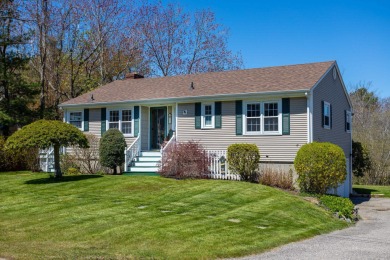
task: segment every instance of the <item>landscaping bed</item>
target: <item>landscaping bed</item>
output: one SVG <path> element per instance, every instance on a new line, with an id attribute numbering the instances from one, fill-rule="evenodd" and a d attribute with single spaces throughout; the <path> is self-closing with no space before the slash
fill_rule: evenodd
<path id="1" fill-rule="evenodd" d="M 60 258 L 151 258 L 188 259 L 233 257 L 257 253 L 294 241 L 346 227 L 347 223 L 334 218 L 332 214 L 298 196 L 258 184 L 243 182 L 208 180 L 179 180 L 163 178 L 156 176 L 102 176 L 94 175 L 66 176 L 60 181 L 49 179 L 47 174 L 21 173 L 0 173 L 0 257 L 23 259 Z"/>

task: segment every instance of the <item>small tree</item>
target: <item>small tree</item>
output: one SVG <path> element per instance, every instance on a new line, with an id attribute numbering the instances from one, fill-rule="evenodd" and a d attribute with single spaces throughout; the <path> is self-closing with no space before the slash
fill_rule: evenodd
<path id="1" fill-rule="evenodd" d="M 38 148 L 45 149 L 50 147 L 54 147 L 55 175 L 56 178 L 61 178 L 62 174 L 60 166 L 60 146 L 73 146 L 88 147 L 88 140 L 82 132 L 74 126 L 60 121 L 50 120 L 40 120 L 23 127 L 20 131 L 15 132 L 11 137 L 9 137 L 6 143 L 7 148 L 19 150 L 27 148 Z"/>
<path id="2" fill-rule="evenodd" d="M 322 143 L 318 142 L 304 144 L 299 150 L 294 161 L 294 165 L 298 175 L 298 180 L 301 191 L 318 193 L 319 194 L 325 194 L 329 188 L 335 188 L 346 179 L 346 161 L 344 151 L 338 146 L 334 144 L 326 142 Z"/>
<path id="3" fill-rule="evenodd" d="M 124 137 L 122 133 L 117 129 L 110 129 L 104 133 L 100 141 L 99 153 L 100 161 L 101 165 L 113 169 L 115 175 L 117 173 L 117 166 L 122 165 L 125 161 L 125 157 L 124 152 L 127 145 Z"/>
<path id="4" fill-rule="evenodd" d="M 363 177 L 365 172 L 371 169 L 371 160 L 368 151 L 368 149 L 359 142 L 352 141 L 352 166 L 353 172 L 356 177 Z"/>
<path id="5" fill-rule="evenodd" d="M 233 144 L 228 147 L 227 153 L 229 168 L 232 171 L 240 175 L 243 180 L 248 181 L 257 181 L 258 177 L 258 171 L 260 160 L 260 153 L 258 148 L 256 144 Z"/>

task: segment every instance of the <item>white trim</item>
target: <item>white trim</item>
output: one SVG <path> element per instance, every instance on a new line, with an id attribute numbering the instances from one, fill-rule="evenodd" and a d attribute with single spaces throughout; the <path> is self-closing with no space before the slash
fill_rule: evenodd
<path id="1" fill-rule="evenodd" d="M 180 140 L 178 138 L 178 122 L 179 118 L 178 116 L 179 110 L 178 103 L 175 104 L 176 109 L 175 112 L 176 110 L 175 123 L 175 131 L 176 141 Z"/>
<path id="2" fill-rule="evenodd" d="M 134 106 L 130 107 L 124 107 L 118 108 L 120 107 L 115 107 L 107 108 L 106 111 L 106 130 L 110 129 L 109 126 L 110 122 L 109 120 L 111 111 L 119 111 L 119 120 L 118 122 L 119 126 L 118 130 L 122 132 L 125 137 L 134 137 Z M 125 110 L 131 110 L 131 134 L 127 134 L 123 133 L 122 131 L 122 111 Z M 141 112 L 142 111 L 138 112 L 141 113 Z M 127 120 L 126 122 L 128 122 Z M 140 121 L 139 123 L 141 123 Z"/>
<path id="3" fill-rule="evenodd" d="M 84 131 L 84 111 L 83 109 L 81 110 L 68 110 L 67 113 L 67 117 L 66 122 L 70 124 L 71 124 L 70 121 L 70 114 L 73 113 L 81 113 L 81 127 L 77 129 Z"/>
<path id="4" fill-rule="evenodd" d="M 210 102 L 206 103 L 201 103 L 201 129 L 214 129 L 215 127 L 215 102 Z M 208 116 L 211 116 L 211 125 L 209 125 L 209 126 L 205 124 L 205 107 L 207 106 L 211 106 L 211 115 Z"/>
<path id="5" fill-rule="evenodd" d="M 254 101 L 243 101 L 243 106 L 244 106 L 242 110 L 243 112 L 243 135 L 282 135 L 282 100 L 280 99 L 278 100 Z M 266 104 L 267 103 L 277 103 L 278 105 L 278 131 L 265 131 L 264 128 L 264 104 Z M 254 104 L 256 103 L 260 104 L 260 131 L 253 132 L 251 131 L 247 132 L 247 116 L 246 118 L 247 110 L 247 105 L 250 104 Z"/>
<path id="6" fill-rule="evenodd" d="M 310 107 L 311 103 L 311 99 L 312 99 L 310 94 L 308 94 L 307 99 L 306 105 L 307 107 L 306 111 L 307 123 L 307 143 L 311 143 L 311 134 L 312 130 L 311 123 L 311 111 Z"/>
<path id="7" fill-rule="evenodd" d="M 151 107 L 148 107 L 148 150 L 151 150 L 151 141 L 150 143 L 151 135 L 151 111 L 150 112 Z"/>

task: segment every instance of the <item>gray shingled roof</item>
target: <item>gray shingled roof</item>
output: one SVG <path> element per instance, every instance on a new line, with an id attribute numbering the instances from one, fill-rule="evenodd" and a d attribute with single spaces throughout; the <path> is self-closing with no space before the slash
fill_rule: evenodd
<path id="1" fill-rule="evenodd" d="M 324 74 L 335 62 L 331 61 L 296 65 L 281 66 L 231 71 L 215 72 L 199 74 L 152 78 L 128 79 L 115 81 L 75 98 L 61 104 L 61 106 L 84 104 L 94 104 L 112 102 L 137 101 L 158 99 L 181 98 L 221 95 L 230 95 L 248 93 L 279 92 L 286 91 L 308 90 L 312 88 Z M 93 94 L 94 100 L 91 102 L 91 94 Z M 194 89 L 190 88 L 193 83 Z"/>

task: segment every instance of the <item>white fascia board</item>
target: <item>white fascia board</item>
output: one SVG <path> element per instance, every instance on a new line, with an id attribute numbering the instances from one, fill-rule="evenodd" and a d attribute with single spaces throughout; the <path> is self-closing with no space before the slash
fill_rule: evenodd
<path id="1" fill-rule="evenodd" d="M 119 106 L 124 104 L 133 105 L 164 105 L 164 106 L 168 103 L 172 104 L 177 103 L 187 103 L 197 101 L 197 102 L 206 101 L 233 101 L 239 99 L 250 98 L 254 96 L 254 95 L 258 97 L 274 98 L 291 97 L 289 98 L 298 97 L 304 97 L 307 92 L 311 90 L 307 89 L 303 89 L 301 90 L 282 91 L 260 92 L 245 93 L 231 94 L 225 94 L 206 96 L 196 96 L 173 98 L 154 99 L 138 100 L 132 100 L 112 102 L 88 103 L 63 105 L 59 105 L 60 108 L 72 108 L 81 107 L 96 108 L 110 106 Z"/>

